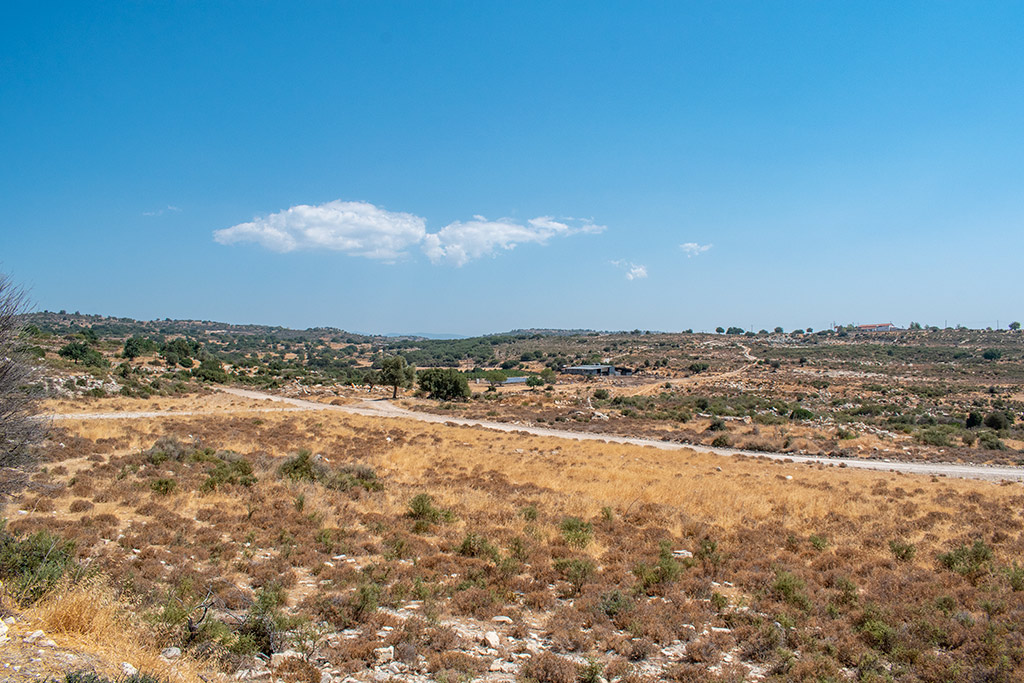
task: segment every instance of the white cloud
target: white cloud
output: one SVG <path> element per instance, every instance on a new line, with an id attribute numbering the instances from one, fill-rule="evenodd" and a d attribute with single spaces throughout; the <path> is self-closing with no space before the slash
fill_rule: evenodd
<path id="1" fill-rule="evenodd" d="M 647 278 L 647 270 L 645 266 L 641 265 L 633 264 L 626 276 L 628 280 L 641 279 Z"/>
<path id="2" fill-rule="evenodd" d="M 646 279 L 648 276 L 647 268 L 643 265 L 624 261 L 612 261 L 611 264 L 619 268 L 628 269 L 625 276 L 627 280 L 631 281 L 639 279 Z"/>
<path id="3" fill-rule="evenodd" d="M 302 249 L 328 249 L 373 259 L 394 260 L 404 255 L 406 249 L 420 242 L 425 234 L 425 220 L 412 214 L 387 211 L 365 202 L 347 202 L 336 200 L 315 206 L 299 205 L 271 215 L 214 232 L 216 242 L 227 245 L 243 242 L 255 242 L 268 249 L 282 253 Z"/>
<path id="4" fill-rule="evenodd" d="M 529 220 L 525 225 L 506 219 L 491 221 L 481 216 L 475 216 L 473 220 L 465 222 L 457 221 L 443 228 L 437 233 L 426 235 L 423 244 L 423 251 L 433 263 L 448 263 L 460 267 L 470 260 L 493 254 L 499 249 L 510 250 L 521 244 L 529 243 L 544 244 L 551 238 L 557 236 L 566 236 L 579 233 L 599 233 L 605 228 L 586 221 L 576 221 L 572 219 L 555 220 L 551 217 L 540 217 Z M 567 220 L 577 224 L 572 226 Z"/>
<path id="5" fill-rule="evenodd" d="M 686 254 L 688 258 L 702 254 L 713 248 L 713 244 L 708 244 L 702 245 L 695 242 L 689 242 L 680 245 L 680 247 Z"/>
<path id="6" fill-rule="evenodd" d="M 215 241 L 227 245 L 243 242 L 254 242 L 274 251 L 288 252 L 300 249 L 330 249 L 358 256 L 392 261 L 405 255 L 407 249 L 418 244 L 431 262 L 462 266 L 471 260 L 495 254 L 499 250 L 510 250 L 521 244 L 544 244 L 553 237 L 602 232 L 605 228 L 590 221 L 574 219 L 559 219 L 543 216 L 522 223 L 508 219 L 489 220 L 479 215 L 468 221 L 451 223 L 435 233 L 426 233 L 426 220 L 412 214 L 386 211 L 366 202 L 346 202 L 338 200 L 315 206 L 303 205 L 214 232 Z"/>

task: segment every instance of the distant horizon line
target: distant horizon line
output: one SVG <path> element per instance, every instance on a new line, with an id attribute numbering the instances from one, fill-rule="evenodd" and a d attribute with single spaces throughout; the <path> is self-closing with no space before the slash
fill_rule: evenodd
<path id="1" fill-rule="evenodd" d="M 579 334 L 711 334 L 730 336 L 769 334 L 814 334 L 831 333 L 846 327 L 867 327 L 875 324 L 860 325 L 853 323 L 820 327 L 796 327 L 780 332 L 775 332 L 776 327 L 757 330 L 742 328 L 738 326 L 718 326 L 712 330 L 688 328 L 675 331 L 637 328 L 624 329 L 562 328 L 548 326 L 511 328 L 507 330 L 474 334 L 447 332 L 404 332 L 370 333 L 328 325 L 320 325 L 303 328 L 252 322 L 236 323 L 198 318 L 152 318 L 147 320 L 126 316 L 118 316 L 93 313 L 69 312 L 65 309 L 54 311 L 46 309 L 21 314 L 23 318 L 35 315 L 56 315 L 147 323 L 200 323 L 208 325 L 222 325 L 236 327 L 260 327 L 305 332 L 316 330 L 329 330 L 367 337 L 392 338 L 412 337 L 433 340 L 452 340 L 522 333 L 547 333 L 564 335 Z M 1004 327 L 971 327 L 960 324 L 942 327 L 913 321 L 904 327 L 893 330 L 899 332 L 920 331 L 912 325 L 920 325 L 920 330 L 1015 331 L 1010 325 L 1020 324 L 1015 321 Z"/>

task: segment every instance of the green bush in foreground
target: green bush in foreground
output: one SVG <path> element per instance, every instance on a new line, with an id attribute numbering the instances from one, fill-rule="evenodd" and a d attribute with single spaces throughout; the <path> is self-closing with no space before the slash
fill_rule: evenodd
<path id="1" fill-rule="evenodd" d="M 10 592 L 20 604 L 29 605 L 37 601 L 64 577 L 80 578 L 84 572 L 74 559 L 75 544 L 45 531 L 40 531 L 27 537 L 19 538 L 7 533 L 0 521 L 0 579 L 10 587 Z"/>

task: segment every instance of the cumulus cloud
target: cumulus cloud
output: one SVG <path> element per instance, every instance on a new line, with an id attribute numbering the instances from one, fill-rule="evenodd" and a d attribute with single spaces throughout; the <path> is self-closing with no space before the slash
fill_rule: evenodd
<path id="1" fill-rule="evenodd" d="M 426 219 L 408 213 L 390 212 L 365 202 L 346 202 L 338 200 L 315 206 L 302 205 L 214 232 L 215 241 L 226 245 L 251 241 L 276 252 L 288 252 L 301 249 L 329 249 L 369 258 L 393 261 L 405 255 L 410 247 L 419 245 L 431 262 L 462 266 L 472 260 L 514 248 L 520 244 L 544 244 L 553 237 L 600 232 L 605 228 L 590 221 L 542 216 L 523 222 L 507 219 L 489 220 L 482 216 L 474 216 L 473 220 L 453 222 L 434 233 L 426 233 Z"/>
<path id="2" fill-rule="evenodd" d="M 624 261 L 613 261 L 611 263 L 615 266 L 626 270 L 625 278 L 630 281 L 640 279 L 646 279 L 648 276 L 646 266 Z"/>
<path id="3" fill-rule="evenodd" d="M 557 220 L 551 217 L 540 217 L 529 220 L 525 225 L 508 219 L 490 220 L 476 215 L 473 220 L 465 222 L 457 221 L 443 228 L 439 232 L 426 235 L 423 244 L 423 251 L 433 263 L 448 263 L 460 267 L 470 260 L 493 254 L 499 249 L 510 250 L 521 244 L 533 243 L 544 244 L 553 237 L 570 235 L 578 233 L 599 233 L 605 228 L 586 221 L 578 221 L 571 219 Z"/>
<path id="4" fill-rule="evenodd" d="M 708 244 L 702 245 L 695 242 L 688 242 L 680 245 L 680 247 L 686 254 L 688 258 L 701 255 L 712 248 L 714 244 Z"/>
<path id="5" fill-rule="evenodd" d="M 227 245 L 242 242 L 254 242 L 270 250 L 284 253 L 302 249 L 328 249 L 373 259 L 394 260 L 404 255 L 409 247 L 417 244 L 426 236 L 425 220 L 412 214 L 387 211 L 366 202 L 348 202 L 337 200 L 315 206 L 299 205 L 271 215 L 214 232 L 216 242 Z"/>

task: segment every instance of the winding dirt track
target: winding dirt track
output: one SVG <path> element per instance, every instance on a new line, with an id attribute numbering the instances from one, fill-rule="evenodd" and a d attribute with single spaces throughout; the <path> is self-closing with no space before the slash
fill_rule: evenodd
<path id="1" fill-rule="evenodd" d="M 434 423 L 477 427 L 512 433 L 527 433 L 533 435 L 583 441 L 599 441 L 652 447 L 664 450 L 688 450 L 725 456 L 740 454 L 801 463 L 816 463 L 882 471 L 891 471 L 923 475 L 940 475 L 971 479 L 1024 481 L 1024 468 L 1019 467 L 942 463 L 905 462 L 848 458 L 837 458 L 751 451 L 605 434 L 586 433 L 439 415 L 408 410 L 385 400 L 367 400 L 351 405 L 332 405 L 299 399 L 277 396 L 256 391 L 232 387 L 219 387 L 220 391 L 245 398 L 270 401 L 284 405 L 279 408 L 248 408 L 237 412 L 271 412 L 332 411 L 374 417 L 408 419 Z M 49 415 L 44 417 L 55 420 L 130 419 L 222 414 L 235 411 L 204 411 L 123 412 Z"/>

